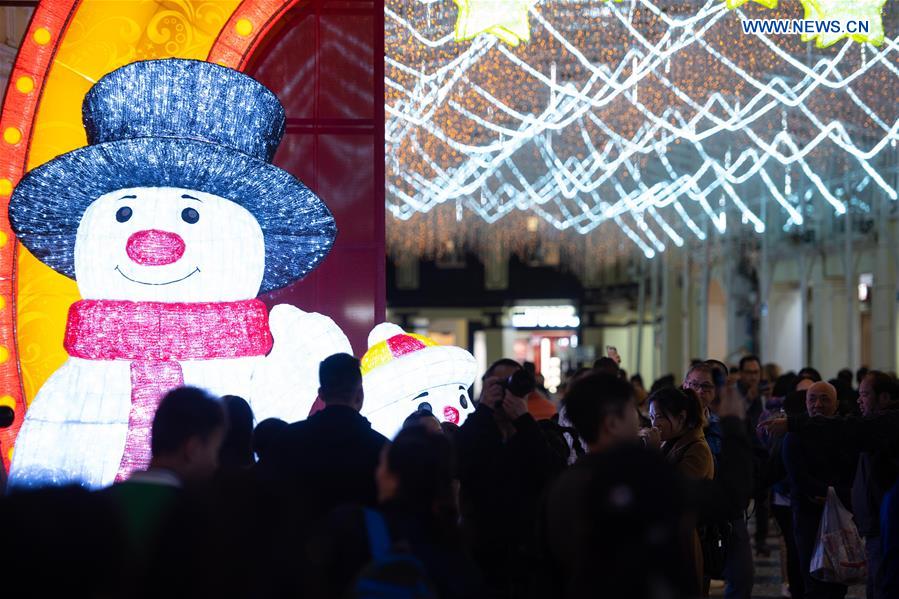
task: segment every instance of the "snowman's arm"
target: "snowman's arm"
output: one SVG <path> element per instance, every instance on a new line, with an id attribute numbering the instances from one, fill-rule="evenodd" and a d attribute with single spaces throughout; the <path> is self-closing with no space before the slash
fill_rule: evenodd
<path id="1" fill-rule="evenodd" d="M 317 394 L 318 384 L 318 367 L 322 360 L 335 353 L 352 353 L 352 348 L 346 336 L 330 317 L 317 313 L 309 313 L 288 304 L 279 304 L 270 310 L 269 325 L 273 338 L 273 348 L 253 374 L 251 402 L 257 422 L 270 417 L 277 417 L 290 422 L 306 418 Z"/>
<path id="2" fill-rule="evenodd" d="M 111 484 L 114 480 L 121 458 L 127 433 L 131 401 L 130 365 L 127 361 L 97 362 L 70 357 L 42 385 L 26 414 L 17 438 L 10 476 L 10 486 L 39 486 L 50 483 L 54 484 L 75 483 L 97 488 Z"/>

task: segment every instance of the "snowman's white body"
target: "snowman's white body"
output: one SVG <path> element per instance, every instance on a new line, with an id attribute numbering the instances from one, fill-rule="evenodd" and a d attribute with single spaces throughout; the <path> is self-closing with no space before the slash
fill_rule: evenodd
<path id="1" fill-rule="evenodd" d="M 186 302 L 227 302 L 255 298 L 264 272 L 264 239 L 258 224 L 249 212 L 233 202 L 209 194 L 173 188 L 137 188 L 104 195 L 88 207 L 80 223 L 75 250 L 76 279 L 84 299 Z M 74 482 L 96 488 L 113 483 L 124 451 L 131 406 L 131 364 L 129 360 L 93 360 L 71 357 L 46 381 L 29 408 L 17 439 L 10 475 L 10 486 L 34 486 Z M 318 392 L 317 364 L 330 354 L 353 351 L 346 337 L 329 316 L 305 312 L 288 304 L 273 307 L 268 320 L 274 343 L 268 356 L 179 361 L 185 384 L 201 387 L 219 395 L 240 395 L 249 401 L 257 421 L 276 416 L 290 422 L 306 418 Z M 175 232 L 185 240 L 183 255 L 172 264 L 148 266 L 129 262 L 124 245 L 132 232 L 151 228 Z M 131 205 L 133 214 L 120 226 L 101 226 L 121 209 L 122 201 Z M 177 222 L 184 205 L 197 206 L 201 218 L 195 223 Z M 180 278 L 196 267 L 196 275 Z"/>

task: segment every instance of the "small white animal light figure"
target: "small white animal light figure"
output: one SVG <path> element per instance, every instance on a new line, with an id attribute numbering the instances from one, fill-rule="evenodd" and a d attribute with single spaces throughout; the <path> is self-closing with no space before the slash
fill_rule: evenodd
<path id="1" fill-rule="evenodd" d="M 302 182 L 270 163 L 284 130 L 284 111 L 274 94 L 250 77 L 218 65 L 197 61 L 172 59 L 131 63 L 103 77 L 87 94 L 82 107 L 89 145 L 58 157 L 26 174 L 10 201 L 10 219 L 19 240 L 40 260 L 76 281 L 83 299 L 70 307 L 64 345 L 70 357 L 44 384 L 27 412 L 16 442 L 10 477 L 12 487 L 76 482 L 91 487 L 105 486 L 149 465 L 150 431 L 157 403 L 165 392 L 184 383 L 206 388 L 214 393 L 241 395 L 248 400 L 258 420 L 274 416 L 290 421 L 306 418 L 317 394 L 319 361 L 336 352 L 353 353 L 347 338 L 329 317 L 285 305 L 275 306 L 270 313 L 256 295 L 291 284 L 315 268 L 329 252 L 337 232 L 328 208 Z"/>
<path id="2" fill-rule="evenodd" d="M 477 365 L 473 356 L 466 350 L 453 346 L 443 346 L 422 335 L 404 332 L 399 326 L 389 323 L 380 323 L 370 332 L 368 340 L 369 348 L 361 361 L 363 375 L 364 399 L 362 413 L 371 423 L 373 428 L 392 439 L 401 428 L 404 421 L 413 412 L 423 409 L 430 411 L 441 421 L 461 425 L 474 408 L 467 392 L 476 377 Z"/>

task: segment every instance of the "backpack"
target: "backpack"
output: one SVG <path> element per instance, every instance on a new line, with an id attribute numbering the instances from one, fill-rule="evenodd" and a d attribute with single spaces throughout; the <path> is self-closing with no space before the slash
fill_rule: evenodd
<path id="1" fill-rule="evenodd" d="M 360 573 L 354 585 L 350 596 L 356 599 L 436 599 L 436 593 L 432 590 L 423 564 L 414 556 L 406 552 L 397 551 L 397 546 L 391 543 L 390 535 L 382 515 L 375 510 L 366 508 L 364 512 L 365 523 L 372 560 Z"/>

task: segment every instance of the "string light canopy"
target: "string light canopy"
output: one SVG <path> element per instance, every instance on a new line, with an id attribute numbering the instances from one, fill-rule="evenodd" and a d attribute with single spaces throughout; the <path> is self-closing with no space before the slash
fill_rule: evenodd
<path id="1" fill-rule="evenodd" d="M 896 19 L 880 0 L 709 0 L 703 3 L 668 0 L 581 1 L 573 0 L 453 0 L 389 0 L 386 5 L 386 123 L 389 244 L 394 251 L 440 252 L 449 239 L 466 239 L 487 227 L 501 237 L 528 236 L 521 217 L 538 217 L 542 231 L 564 237 L 595 232 L 629 253 L 636 249 L 650 259 L 669 247 L 704 241 L 711 235 L 747 228 L 760 234 L 772 226 L 789 230 L 829 213 L 840 217 L 856 206 L 865 211 L 878 196 L 897 200 L 895 143 L 899 137 L 899 71 L 897 65 Z M 801 35 L 744 34 L 740 21 L 759 19 L 866 19 L 868 33 Z M 426 234 L 436 223 L 439 234 Z"/>

